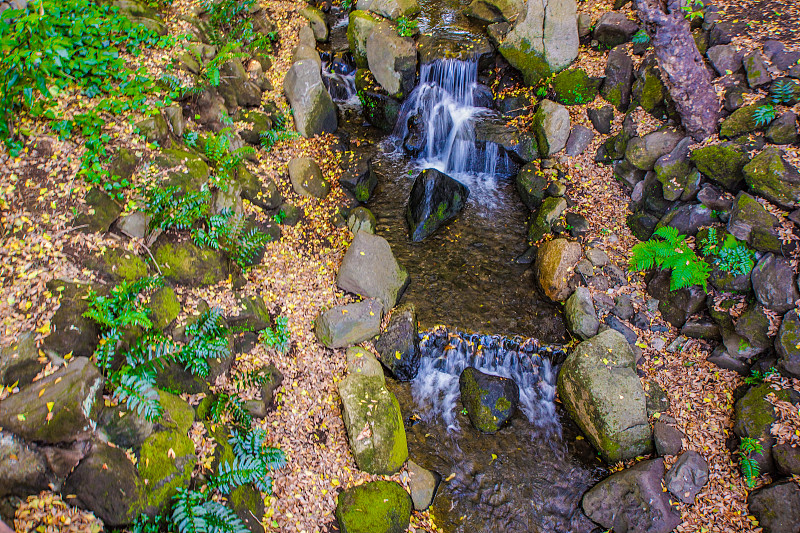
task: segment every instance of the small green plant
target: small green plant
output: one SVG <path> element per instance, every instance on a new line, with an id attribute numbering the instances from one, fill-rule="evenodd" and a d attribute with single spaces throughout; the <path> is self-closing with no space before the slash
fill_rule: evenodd
<path id="1" fill-rule="evenodd" d="M 684 15 L 687 20 L 692 21 L 698 18 L 702 18 L 704 16 L 703 14 L 704 2 L 701 0 L 688 0 L 687 4 L 681 7 L 681 10 L 684 11 Z"/>
<path id="2" fill-rule="evenodd" d="M 274 349 L 284 355 L 288 349 L 291 336 L 288 327 L 288 317 L 278 317 L 275 321 L 275 328 L 268 327 L 263 330 L 260 335 L 260 340 L 267 348 Z"/>
<path id="3" fill-rule="evenodd" d="M 767 371 L 751 370 L 751 375 L 745 378 L 744 382 L 749 385 L 758 385 L 762 384 L 766 380 L 773 376 L 778 375 L 778 370 L 774 367 L 770 367 Z"/>
<path id="4" fill-rule="evenodd" d="M 755 110 L 753 114 L 753 118 L 757 127 L 765 126 L 769 124 L 775 119 L 776 115 L 775 110 L 773 106 L 769 104 L 760 106 Z"/>
<path id="5" fill-rule="evenodd" d="M 399 36 L 404 37 L 409 37 L 413 36 L 416 31 L 418 24 L 415 20 L 409 20 L 406 16 L 401 16 L 396 20 L 397 26 L 397 31 Z"/>
<path id="6" fill-rule="evenodd" d="M 288 121 L 286 115 L 279 114 L 274 117 L 272 128 L 259 134 L 261 145 L 268 152 L 275 144 L 300 137 L 298 132 L 288 130 L 287 125 Z"/>
<path id="7" fill-rule="evenodd" d="M 662 270 L 671 269 L 670 290 L 676 290 L 694 285 L 701 285 L 707 292 L 707 280 L 711 270 L 710 265 L 698 257 L 686 241 L 687 236 L 679 234 L 677 229 L 666 226 L 657 229 L 649 241 L 637 244 L 633 247 L 630 268 L 637 271 L 642 271 L 657 267 Z"/>
<path id="8" fill-rule="evenodd" d="M 720 244 L 716 228 L 709 228 L 707 237 L 703 239 L 701 252 L 708 257 L 715 257 L 713 263 L 719 267 L 722 271 L 729 272 L 735 276 L 742 275 L 748 275 L 754 266 L 755 262 L 755 252 L 749 249 L 746 244 L 740 241 L 730 234 L 727 234 L 722 244 Z"/>
<path id="9" fill-rule="evenodd" d="M 752 458 L 752 454 L 763 455 L 763 447 L 758 439 L 747 437 L 742 437 L 737 453 L 739 456 L 741 469 L 748 489 L 755 487 L 755 480 L 760 474 L 760 469 L 757 461 Z"/>
<path id="10" fill-rule="evenodd" d="M 210 206 L 211 194 L 206 186 L 201 187 L 200 191 L 180 194 L 180 187 L 174 186 L 163 188 L 156 186 L 150 186 L 144 190 L 143 210 L 149 217 L 149 225 L 150 229 L 158 228 L 164 231 L 171 228 L 188 229 L 197 221 L 208 213 Z"/>
<path id="11" fill-rule="evenodd" d="M 340 4 L 341 9 L 346 12 L 351 10 L 352 6 L 352 0 L 342 0 Z"/>
<path id="12" fill-rule="evenodd" d="M 636 44 L 645 44 L 650 42 L 650 38 L 647 32 L 641 27 L 632 37 L 631 41 Z"/>
<path id="13" fill-rule="evenodd" d="M 224 190 L 227 190 L 227 181 L 232 177 L 232 173 L 243 161 L 248 155 L 255 154 L 255 150 L 251 147 L 247 146 L 231 149 L 231 134 L 232 130 L 229 128 L 225 128 L 217 134 L 209 133 L 204 140 L 204 153 L 209 159 L 214 169 L 214 174 L 213 176 L 215 184 Z"/>
<path id="14" fill-rule="evenodd" d="M 286 212 L 282 209 L 281 209 L 274 215 L 273 216 L 273 221 L 277 224 L 282 224 L 286 217 Z"/>
<path id="15" fill-rule="evenodd" d="M 220 214 L 211 216 L 206 219 L 205 228 L 197 228 L 192 231 L 192 236 L 197 246 L 206 246 L 216 250 L 221 250 L 227 253 L 231 259 L 239 265 L 243 270 L 247 268 L 260 249 L 271 240 L 270 236 L 255 228 L 245 230 L 245 220 L 242 215 L 234 214 L 230 209 L 223 209 Z"/>
<path id="16" fill-rule="evenodd" d="M 795 91 L 798 85 L 794 80 L 782 79 L 774 82 L 773 86 L 771 87 L 772 99 L 775 104 L 788 104 L 794 97 Z"/>

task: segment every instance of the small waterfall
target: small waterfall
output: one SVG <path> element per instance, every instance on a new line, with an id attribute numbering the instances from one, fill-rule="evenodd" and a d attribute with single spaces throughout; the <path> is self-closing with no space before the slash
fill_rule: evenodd
<path id="1" fill-rule="evenodd" d="M 353 106 L 359 103 L 355 86 L 355 75 L 356 69 L 351 65 L 337 59 L 331 61 L 327 61 L 323 63 L 321 73 L 323 78 L 323 82 L 332 98 L 335 102 Z"/>
<path id="2" fill-rule="evenodd" d="M 396 146 L 401 146 L 409 135 L 420 136 L 418 162 L 424 168 L 433 168 L 464 181 L 471 187 L 475 185 L 493 188 L 495 173 L 509 166 L 506 154 L 501 155 L 497 145 L 491 142 L 477 143 L 473 123 L 490 110 L 478 104 L 486 101 L 485 93 L 481 93 L 477 81 L 478 65 L 477 60 L 440 59 L 421 66 L 419 83 L 402 105 L 393 137 Z M 484 183 L 488 178 L 492 183 Z"/>
<path id="3" fill-rule="evenodd" d="M 457 402 L 460 397 L 459 376 L 468 365 L 486 373 L 513 379 L 518 384 L 520 395 L 520 409 L 534 426 L 546 436 L 560 437 L 561 429 L 554 404 L 557 373 L 550 358 L 557 360 L 565 355 L 562 349 L 550 346 L 542 346 L 534 339 L 474 334 L 452 333 L 442 326 L 422 335 L 421 346 L 422 359 L 418 376 L 412 384 L 412 392 L 415 401 L 429 420 L 439 416 L 451 431 L 460 429 L 456 417 Z"/>

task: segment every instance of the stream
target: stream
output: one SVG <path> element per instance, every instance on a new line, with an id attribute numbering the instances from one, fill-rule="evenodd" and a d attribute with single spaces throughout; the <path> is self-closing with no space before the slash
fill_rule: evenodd
<path id="1" fill-rule="evenodd" d="M 515 191 L 514 178 L 517 168 L 496 145 L 475 143 L 473 124 L 488 112 L 485 91 L 477 82 L 478 61 L 443 59 L 420 66 L 418 85 L 403 103 L 397 128 L 389 135 L 365 123 L 352 87 L 352 72 L 328 72 L 329 88 L 340 109 L 340 128 L 354 138 L 368 141 L 350 149 L 371 158 L 379 178 L 375 193 L 366 205 L 377 217 L 377 233 L 388 240 L 398 261 L 408 269 L 412 280 L 401 301 L 414 303 L 420 324 L 422 361 L 418 377 L 409 384 L 387 379 L 387 386 L 397 396 L 405 419 L 410 458 L 443 478 L 431 508 L 437 525 L 448 533 L 594 532 L 599 530 L 580 510 L 581 495 L 607 473 L 592 448 L 555 400 L 557 369 L 567 354 L 558 346 L 567 340 L 561 307 L 549 301 L 537 289 L 531 266 L 514 261 L 527 250 L 526 209 Z M 436 168 L 470 188 L 469 202 L 457 218 L 420 243 L 410 241 L 405 206 L 415 177 L 425 168 Z M 467 366 L 515 380 L 520 390 L 520 407 L 508 426 L 491 436 L 474 430 L 461 406 L 458 377 Z M 485 31 L 461 14 L 464 5 L 455 0 L 421 0 L 422 13 L 417 17 L 421 31 L 446 39 L 458 40 Z M 424 139 L 415 158 L 402 147 L 412 121 L 424 124 Z M 347 49 L 345 17 L 331 23 L 330 52 L 337 53 Z"/>

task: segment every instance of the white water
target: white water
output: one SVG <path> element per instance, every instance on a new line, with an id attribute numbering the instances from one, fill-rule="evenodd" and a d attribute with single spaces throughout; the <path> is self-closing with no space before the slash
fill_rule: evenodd
<path id="1" fill-rule="evenodd" d="M 444 328 L 438 328 L 423 335 L 420 345 L 422 356 L 420 369 L 417 377 L 412 383 L 412 395 L 427 422 L 439 417 L 451 432 L 459 430 L 456 414 L 460 399 L 459 378 L 462 371 L 470 365 L 485 373 L 513 379 L 519 388 L 520 396 L 519 408 L 533 425 L 546 435 L 561 437 L 561 428 L 555 409 L 556 374 L 549 357 L 553 352 L 552 347 L 542 347 L 533 339 L 528 339 L 472 334 L 450 333 Z"/>
<path id="2" fill-rule="evenodd" d="M 477 61 L 465 61 L 453 59 L 441 59 L 421 66 L 419 83 L 402 105 L 398 121 L 392 136 L 395 146 L 399 148 L 409 133 L 409 122 L 414 117 L 421 122 L 424 139 L 424 147 L 417 159 L 420 168 L 434 168 L 459 180 L 479 194 L 473 196 L 493 200 L 497 182 L 497 172 L 509 166 L 507 156 L 493 143 L 477 143 L 473 124 L 489 109 L 476 106 L 476 95 L 478 66 Z"/>

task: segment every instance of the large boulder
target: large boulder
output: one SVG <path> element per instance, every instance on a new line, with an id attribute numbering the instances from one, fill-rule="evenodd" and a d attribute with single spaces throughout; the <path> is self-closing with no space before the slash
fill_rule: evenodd
<path id="1" fill-rule="evenodd" d="M 571 293 L 569 282 L 572 275 L 572 270 L 581 257 L 581 248 L 579 243 L 560 238 L 546 242 L 538 248 L 535 266 L 536 278 L 541 288 L 547 297 L 554 301 L 565 301 Z"/>
<path id="2" fill-rule="evenodd" d="M 727 231 L 738 239 L 747 243 L 753 248 L 760 251 L 780 253 L 782 249 L 782 242 L 777 231 L 779 221 L 777 217 L 771 213 L 759 202 L 753 197 L 742 190 L 737 196 L 731 209 L 727 227 Z"/>
<path id="3" fill-rule="evenodd" d="M 433 501 L 441 476 L 435 472 L 425 469 L 409 459 L 407 464 L 409 477 L 409 486 L 414 509 L 418 511 L 423 511 L 427 509 Z"/>
<path id="4" fill-rule="evenodd" d="M 406 211 L 406 216 L 410 229 L 410 236 L 413 242 L 422 241 L 447 222 L 455 218 L 465 206 L 470 192 L 468 188 L 458 181 L 434 169 L 425 169 L 417 176 L 411 190 Z"/>
<path id="5" fill-rule="evenodd" d="M 409 526 L 412 504 L 411 498 L 404 488 L 396 482 L 379 480 L 352 487 L 341 493 L 338 498 L 335 514 L 341 533 L 404 533 Z"/>
<path id="6" fill-rule="evenodd" d="M 765 307 L 779 313 L 784 313 L 793 308 L 800 297 L 795 281 L 794 272 L 791 261 L 781 256 L 773 254 L 765 254 L 751 271 L 751 279 L 757 300 Z"/>
<path id="7" fill-rule="evenodd" d="M 389 312 L 398 302 L 409 281 L 409 276 L 405 268 L 397 262 L 387 241 L 382 237 L 359 231 L 355 236 L 343 259 L 342 264 L 337 275 L 337 285 L 340 289 L 354 293 L 366 298 L 376 298 L 381 301 L 385 313 Z"/>
<path id="8" fill-rule="evenodd" d="M 516 411 L 519 401 L 519 389 L 516 383 L 511 379 L 484 373 L 472 367 L 468 367 L 462 371 L 459 380 L 461 400 L 474 427 L 484 433 L 493 434 L 510 421 Z"/>
<path id="9" fill-rule="evenodd" d="M 516 189 L 522 202 L 532 211 L 538 209 L 542 202 L 548 185 L 548 179 L 545 174 L 540 170 L 538 162 L 532 162 L 523 166 L 519 171 L 515 180 Z"/>
<path id="10" fill-rule="evenodd" d="M 44 349 L 53 351 L 62 356 L 72 352 L 74 356 L 91 357 L 95 351 L 100 333 L 99 326 L 92 320 L 83 316 L 88 309 L 87 295 L 91 289 L 103 294 L 100 286 L 94 286 L 84 283 L 55 280 L 47 284 L 48 289 L 51 293 L 60 295 L 59 306 L 51 320 L 51 334 L 44 340 Z"/>
<path id="11" fill-rule="evenodd" d="M 416 81 L 417 53 L 413 38 L 398 35 L 397 29 L 387 22 L 379 22 L 366 39 L 366 52 L 369 69 L 382 88 L 391 96 L 403 98 L 413 90 Z"/>
<path id="12" fill-rule="evenodd" d="M 196 286 L 206 286 L 216 284 L 228 278 L 228 267 L 220 252 L 207 248 L 200 248 L 189 240 L 177 243 L 167 242 L 160 238 L 154 251 L 155 261 L 159 264 L 165 278 L 178 284 Z"/>
<path id="13" fill-rule="evenodd" d="M 307 19 L 317 42 L 324 42 L 328 40 L 329 34 L 329 30 L 325 20 L 325 14 L 319 9 L 310 5 L 308 5 L 299 11 L 300 15 Z"/>
<path id="14" fill-rule="evenodd" d="M 728 189 L 733 190 L 744 180 L 743 169 L 749 160 L 747 153 L 741 146 L 731 143 L 723 143 L 705 146 L 692 151 L 690 158 L 700 172 L 712 180 Z"/>
<path id="15" fill-rule="evenodd" d="M 35 446 L 26 442 L 11 433 L 0 431 L 0 499 L 12 495 L 23 498 L 47 489 L 52 477 L 49 471 L 45 455 Z"/>
<path id="16" fill-rule="evenodd" d="M 420 7 L 416 0 L 372 0 L 369 6 L 369 11 L 393 20 L 403 17 L 410 17 L 420 12 Z"/>
<path id="17" fill-rule="evenodd" d="M 388 369 L 395 378 L 401 381 L 411 381 L 416 377 L 420 364 L 420 353 L 418 327 L 415 306 L 409 302 L 394 309 L 386 329 L 381 333 L 379 338 L 375 343 L 375 347 L 379 355 L 380 362 Z"/>
<path id="18" fill-rule="evenodd" d="M 65 443 L 88 438 L 93 430 L 94 420 L 100 408 L 104 380 L 97 368 L 85 358 L 78 357 L 48 376 L 27 386 L 0 402 L 0 427 L 27 440 L 52 444 Z"/>
<path id="19" fill-rule="evenodd" d="M 500 44 L 498 49 L 508 62 L 522 73 L 527 85 L 534 85 L 551 74 L 564 69 L 577 57 L 579 42 L 577 24 L 577 8 L 575 0 L 557 0 L 547 2 L 543 0 L 532 0 L 527 2 L 524 10 L 517 20 L 514 27 Z"/>
<path id="20" fill-rule="evenodd" d="M 39 362 L 39 356 L 34 333 L 28 332 L 19 336 L 17 342 L 5 348 L 0 348 L 0 386 L 16 384 L 23 387 L 30 384 L 43 367 L 43 364 Z"/>
<path id="21" fill-rule="evenodd" d="M 525 3 L 521 0 L 473 0 L 464 12 L 469 16 L 485 22 L 494 22 L 498 23 L 507 22 L 512 22 L 518 19 L 518 18 L 525 8 Z"/>
<path id="22" fill-rule="evenodd" d="M 367 39 L 381 19 L 366 11 L 358 10 L 350 12 L 347 33 L 347 37 L 351 53 L 358 68 L 368 68 L 368 63 L 366 45 Z"/>
<path id="23" fill-rule="evenodd" d="M 124 450 L 95 440 L 88 455 L 82 460 L 65 481 L 62 492 L 67 502 L 73 505 L 77 504 L 91 511 L 108 527 L 115 527 L 128 525 L 145 510 L 144 485 L 137 472 L 136 467 L 127 456 Z"/>
<path id="24" fill-rule="evenodd" d="M 779 358 L 778 365 L 779 369 L 784 373 L 795 378 L 800 378 L 800 319 L 797 310 L 792 310 L 785 314 L 782 321 L 775 340 L 775 348 Z"/>
<path id="25" fill-rule="evenodd" d="M 746 182 L 755 193 L 786 209 L 792 209 L 800 207 L 800 172 L 784 158 L 779 148 L 773 146 L 769 146 L 751 160 L 743 169 Z"/>
<path id="26" fill-rule="evenodd" d="M 625 158 L 638 169 L 645 170 L 653 170 L 657 161 L 663 156 L 669 154 L 676 148 L 683 138 L 683 134 L 671 129 L 663 129 L 648 134 L 642 137 L 635 137 L 628 142 L 625 152 Z"/>
<path id="27" fill-rule="evenodd" d="M 570 133 L 570 120 L 569 111 L 562 105 L 546 99 L 541 102 L 537 111 L 534 117 L 534 132 L 539 150 L 541 156 L 546 158 L 551 156 L 560 151 L 565 147 Z"/>
<path id="28" fill-rule="evenodd" d="M 609 329 L 586 341 L 581 342 L 564 362 L 558 376 L 558 388 L 559 396 L 570 415 L 605 460 L 610 463 L 634 458 L 652 452 L 652 437 L 647 415 L 645 394 L 640 380 L 636 373 L 636 359 L 629 344 L 623 335 L 614 330 Z"/>
<path id="29" fill-rule="evenodd" d="M 383 378 L 360 374 L 350 374 L 337 385 L 343 406 L 342 415 L 352 451 L 359 469 L 368 473 L 390 475 L 399 471 L 408 457 L 408 450 L 402 414 L 396 397 L 385 386 Z"/>
<path id="30" fill-rule="evenodd" d="M 300 157 L 289 160 L 288 167 L 289 175 L 294 191 L 302 196 L 308 196 L 321 199 L 326 197 L 330 193 L 331 187 L 330 183 L 324 178 L 318 164 L 311 157 Z"/>
<path id="31" fill-rule="evenodd" d="M 672 507 L 668 493 L 661 488 L 664 472 L 664 459 L 658 459 L 643 461 L 630 468 L 614 474 L 597 484 L 584 495 L 581 506 L 588 517 L 605 528 L 620 532 L 637 533 L 669 533 L 681 523 L 680 513 Z"/>
<path id="32" fill-rule="evenodd" d="M 800 530 L 800 488 L 794 480 L 788 480 L 770 484 L 752 492 L 748 497 L 748 507 L 751 513 L 757 518 L 758 522 L 764 533 L 795 533 Z"/>
<path id="33" fill-rule="evenodd" d="M 296 62 L 291 66 L 284 80 L 283 89 L 292 108 L 296 129 L 305 137 L 311 137 L 318 134 L 335 132 L 338 126 L 335 104 L 324 86 L 318 64 L 313 59 L 305 59 Z"/>
<path id="34" fill-rule="evenodd" d="M 315 332 L 318 339 L 326 346 L 330 348 L 340 348 L 356 344 L 375 337 L 380 331 L 380 327 L 382 315 L 382 302 L 372 298 L 358 302 L 334 307 L 323 313 L 317 318 L 315 325 Z"/>

